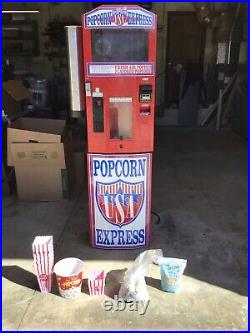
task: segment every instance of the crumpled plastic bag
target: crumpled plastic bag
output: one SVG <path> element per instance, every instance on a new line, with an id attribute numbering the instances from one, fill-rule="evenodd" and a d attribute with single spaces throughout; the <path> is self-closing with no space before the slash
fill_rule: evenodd
<path id="1" fill-rule="evenodd" d="M 147 273 L 149 266 L 153 261 L 156 256 L 162 257 L 162 249 L 156 249 L 154 250 L 148 250 L 141 253 L 135 260 L 131 268 L 127 270 L 125 274 L 123 283 L 121 285 L 118 296 L 123 299 L 127 302 L 132 301 L 145 301 L 149 300 L 149 295 L 146 284 L 145 277 Z"/>

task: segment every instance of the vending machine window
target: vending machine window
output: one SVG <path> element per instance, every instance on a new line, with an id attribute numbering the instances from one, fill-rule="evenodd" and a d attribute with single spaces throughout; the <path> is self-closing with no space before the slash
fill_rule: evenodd
<path id="1" fill-rule="evenodd" d="M 92 62 L 145 62 L 148 58 L 148 31 L 140 29 L 134 29 L 132 33 L 130 29 L 115 30 L 99 29 L 97 30 L 92 30 L 91 33 L 92 57 Z"/>
<path id="2" fill-rule="evenodd" d="M 130 97 L 124 97 L 120 98 L 112 97 L 114 98 L 110 98 L 110 134 L 110 139 L 119 139 L 121 140 L 126 139 L 130 139 L 132 136 L 132 98 Z"/>

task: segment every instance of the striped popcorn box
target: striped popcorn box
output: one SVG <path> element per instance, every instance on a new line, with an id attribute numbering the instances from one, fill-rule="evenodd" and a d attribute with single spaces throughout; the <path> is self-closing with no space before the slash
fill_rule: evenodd
<path id="1" fill-rule="evenodd" d="M 37 276 L 38 282 L 42 293 L 47 293 L 51 291 L 52 285 L 54 258 L 53 240 L 53 236 L 36 236 L 32 244 L 33 255 L 34 261 L 34 269 Z"/>
<path id="2" fill-rule="evenodd" d="M 93 269 L 89 274 L 88 279 L 88 283 L 89 293 L 91 296 L 98 295 L 103 295 L 104 293 L 105 282 L 106 274 L 104 271 L 104 270 L 97 269 Z"/>

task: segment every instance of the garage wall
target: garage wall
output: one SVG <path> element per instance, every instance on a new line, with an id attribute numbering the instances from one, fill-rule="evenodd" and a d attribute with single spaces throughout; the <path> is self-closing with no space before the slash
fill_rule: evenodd
<path id="1" fill-rule="evenodd" d="M 34 20 L 38 22 L 39 37 L 40 51 L 40 56 L 32 58 L 18 58 L 15 62 L 16 69 L 19 70 L 27 69 L 34 73 L 34 74 L 48 78 L 52 78 L 53 74 L 51 63 L 45 55 L 45 50 L 44 43 L 47 39 L 47 37 L 42 35 L 44 30 L 47 26 L 48 22 L 54 18 L 72 17 L 73 21 L 77 21 L 80 25 L 80 16 L 85 12 L 91 9 L 91 3 L 77 2 L 79 3 L 63 3 L 63 2 L 55 4 L 52 3 L 21 2 L 17 3 L 3 3 L 3 10 L 40 10 L 40 13 L 36 14 L 25 14 L 25 17 L 30 20 Z"/>
<path id="2" fill-rule="evenodd" d="M 16 68 L 21 70 L 23 69 L 27 69 L 38 75 L 44 76 L 50 79 L 53 75 L 52 65 L 44 54 L 45 52 L 44 43 L 48 37 L 42 35 L 43 32 L 50 20 L 56 17 L 72 17 L 72 19 L 80 23 L 80 15 L 92 8 L 91 3 L 58 3 L 55 5 L 52 3 L 33 3 L 21 2 L 19 3 L 3 3 L 3 10 L 19 9 L 36 10 L 40 10 L 40 14 L 27 14 L 26 17 L 33 20 L 37 20 L 39 31 L 40 56 L 35 58 L 29 59 L 25 58 L 19 59 L 16 63 Z M 158 47 L 157 60 L 157 86 L 156 105 L 159 110 L 164 101 L 165 85 L 166 55 L 167 28 L 168 12 L 171 11 L 193 11 L 195 10 L 192 2 L 161 2 L 157 3 L 153 3 L 152 11 L 158 15 L 158 34 L 157 43 Z M 207 28 L 207 36 L 205 50 L 205 56 L 204 63 L 210 63 L 213 59 L 212 36 L 211 30 Z"/>
<path id="3" fill-rule="evenodd" d="M 156 104 L 158 108 L 160 114 L 161 105 L 164 103 L 165 85 L 166 58 L 167 50 L 166 46 L 167 38 L 168 12 L 173 11 L 196 11 L 192 3 L 192 2 L 167 2 L 165 3 L 153 3 L 152 11 L 157 14 L 158 18 L 158 34 L 157 43 L 158 47 L 157 60 L 157 89 Z M 212 29 L 207 27 L 204 55 L 204 64 L 210 64 L 215 61 L 214 52 L 214 47 L 212 43 Z"/>

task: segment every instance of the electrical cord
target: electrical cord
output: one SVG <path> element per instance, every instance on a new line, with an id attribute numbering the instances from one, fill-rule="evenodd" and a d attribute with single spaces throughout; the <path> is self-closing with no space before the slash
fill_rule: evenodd
<path id="1" fill-rule="evenodd" d="M 161 219 L 159 214 L 153 211 L 151 211 L 151 214 L 157 217 L 156 224 L 160 224 L 160 219 Z"/>

